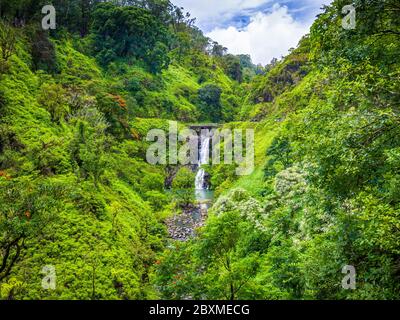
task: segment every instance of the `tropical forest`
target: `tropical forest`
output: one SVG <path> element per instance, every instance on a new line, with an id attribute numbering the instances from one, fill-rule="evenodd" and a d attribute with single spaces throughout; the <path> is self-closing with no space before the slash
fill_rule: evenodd
<path id="1" fill-rule="evenodd" d="M 255 62 L 249 53 L 237 54 L 202 31 L 190 10 L 167 0 L 0 0 L 0 300 L 400 300 L 400 2 L 396 0 L 332 0 L 322 6 L 311 27 L 285 55 L 276 57 L 266 64 Z M 197 164 L 173 161 L 173 143 L 167 136 L 173 126 L 179 131 L 235 132 L 235 160 L 253 155 L 252 168 L 240 175 L 240 161 L 211 161 L 211 145 L 221 151 L 233 144 L 229 139 L 200 138 L 195 151 Z M 149 151 L 163 139 L 167 148 L 158 150 L 159 163 L 149 162 Z M 345 28 L 347 5 L 356 11 L 356 27 Z M 238 152 L 236 142 L 250 138 Z M 153 131 L 166 134 L 150 140 Z M 177 140 L 178 151 L 184 144 L 185 138 Z"/>

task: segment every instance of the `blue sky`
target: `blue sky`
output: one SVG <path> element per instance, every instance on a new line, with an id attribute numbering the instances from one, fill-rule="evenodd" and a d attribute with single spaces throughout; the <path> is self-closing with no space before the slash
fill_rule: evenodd
<path id="1" fill-rule="evenodd" d="M 228 48 L 230 53 L 239 54 L 251 54 L 254 63 L 268 64 L 274 57 L 279 58 L 288 53 L 289 49 L 296 46 L 301 37 L 307 33 L 317 14 L 321 12 L 320 7 L 325 4 L 329 4 L 332 0 L 173 0 L 174 4 L 183 7 L 197 18 L 197 26 L 201 28 L 206 35 Z"/>

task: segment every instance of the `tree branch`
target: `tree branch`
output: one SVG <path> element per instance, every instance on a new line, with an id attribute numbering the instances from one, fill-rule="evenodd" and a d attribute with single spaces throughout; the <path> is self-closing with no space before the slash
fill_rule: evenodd
<path id="1" fill-rule="evenodd" d="M 22 235 L 9 244 L 6 249 L 5 255 L 4 255 L 1 267 L 0 268 L 0 273 L 4 272 L 4 274 L 0 276 L 0 282 L 6 277 L 8 276 L 13 266 L 19 257 L 21 252 L 21 248 L 22 248 L 24 244 L 24 240 Z M 12 247 L 16 247 L 16 252 L 14 256 L 11 260 L 10 264 L 7 265 L 8 259 L 9 261 L 11 249 Z M 19 242 L 22 238 L 23 240 L 21 244 L 20 246 Z"/>

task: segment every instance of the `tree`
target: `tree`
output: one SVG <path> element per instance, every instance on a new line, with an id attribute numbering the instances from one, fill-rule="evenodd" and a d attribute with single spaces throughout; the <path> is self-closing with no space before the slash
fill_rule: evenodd
<path id="1" fill-rule="evenodd" d="M 105 149 L 110 138 L 105 133 L 108 126 L 102 114 L 95 108 L 82 110 L 75 119 L 75 136 L 70 145 L 71 159 L 76 169 L 79 178 L 83 180 L 87 180 L 91 179 L 95 186 L 98 186 L 101 177 L 106 169 L 107 161 L 105 155 Z"/>
<path id="2" fill-rule="evenodd" d="M 41 93 L 38 100 L 39 104 L 43 107 L 50 113 L 52 121 L 58 122 L 62 119 L 67 115 L 69 111 L 69 107 L 67 103 L 66 92 L 62 86 L 58 84 L 45 84 L 41 89 Z"/>
<path id="3" fill-rule="evenodd" d="M 41 8 L 46 4 L 48 4 L 48 2 L 44 0 L 17 0 L 13 1 L 0 1 L 0 17 L 13 23 L 15 27 L 22 27 L 27 23 L 32 21 L 36 19 L 38 23 L 41 15 Z"/>
<path id="4" fill-rule="evenodd" d="M 56 57 L 55 48 L 53 44 L 49 38 L 48 33 L 42 30 L 36 30 L 34 32 L 31 50 L 32 57 L 34 68 L 37 70 L 43 70 L 49 73 L 57 73 L 58 69 Z"/>
<path id="5" fill-rule="evenodd" d="M 241 61 L 239 57 L 230 54 L 224 56 L 222 61 L 223 61 L 224 68 L 227 74 L 233 79 L 239 82 L 240 84 L 243 80 L 243 71 Z"/>
<path id="6" fill-rule="evenodd" d="M 159 42 L 156 43 L 154 48 L 149 53 L 145 60 L 147 61 L 149 68 L 150 72 L 154 73 L 155 74 L 159 73 L 160 71 L 167 68 L 170 62 L 170 60 L 168 56 L 168 48 L 165 43 L 159 41 Z"/>
<path id="7" fill-rule="evenodd" d="M 227 48 L 221 45 L 217 42 L 213 42 L 211 48 L 211 53 L 212 55 L 217 57 L 221 57 L 225 55 L 227 55 L 226 54 L 228 50 Z"/>
<path id="8" fill-rule="evenodd" d="M 239 212 L 235 211 L 220 212 L 218 217 L 213 217 L 209 220 L 205 229 L 201 236 L 198 249 L 201 256 L 202 264 L 206 266 L 205 279 L 215 284 L 209 290 L 212 298 L 217 299 L 224 298 L 228 300 L 233 300 L 237 299 L 240 292 L 256 274 L 258 269 L 258 255 L 246 252 L 243 256 L 242 254 L 246 251 L 243 247 L 245 240 L 251 226 L 242 216 Z M 218 283 L 213 282 L 218 277 Z"/>
<path id="9" fill-rule="evenodd" d="M 194 184 L 195 176 L 193 172 L 189 169 L 185 167 L 181 167 L 176 174 L 172 183 L 173 192 L 176 196 L 176 200 L 178 205 L 182 207 L 186 207 L 189 203 L 190 205 L 194 200 Z"/>
<path id="10" fill-rule="evenodd" d="M 66 190 L 63 185 L 43 179 L 39 179 L 30 181 L 30 178 L 5 179 L 0 176 L 0 200 L 2 204 L 0 208 L 0 283 L 9 276 L 17 262 L 22 256 L 30 239 L 38 237 L 47 231 L 51 230 L 51 223 L 53 222 L 62 206 L 62 198 Z"/>
<path id="11" fill-rule="evenodd" d="M 285 137 L 280 136 L 275 138 L 270 146 L 267 151 L 267 155 L 269 159 L 264 169 L 264 174 L 266 178 L 269 178 L 275 176 L 277 172 L 277 168 L 281 169 L 287 169 L 293 162 L 291 158 L 291 154 L 292 150 L 289 140 Z"/>
<path id="12" fill-rule="evenodd" d="M 189 169 L 185 167 L 183 167 L 179 169 L 179 170 L 175 176 L 175 177 L 172 183 L 172 187 L 179 190 L 186 189 L 193 190 L 194 186 L 194 180 L 195 176 L 193 172 Z"/>
<path id="13" fill-rule="evenodd" d="M 131 59 L 135 59 L 143 61 L 153 73 L 157 73 L 168 66 L 169 60 L 167 53 L 167 49 L 169 46 L 169 34 L 167 29 L 160 19 L 153 15 L 151 11 L 142 8 L 130 6 L 126 7 L 115 5 L 111 3 L 101 3 L 96 8 L 93 14 L 93 23 L 92 30 L 94 34 L 94 49 L 101 63 L 105 65 L 119 58 Z"/>
<path id="14" fill-rule="evenodd" d="M 202 118 L 210 120 L 214 122 L 219 122 L 222 118 L 222 113 L 221 98 L 222 90 L 219 86 L 212 84 L 208 84 L 199 89 L 198 94 L 200 102 L 200 110 L 202 114 Z"/>
<path id="15" fill-rule="evenodd" d="M 8 64 L 7 64 L 10 57 L 15 53 L 16 37 L 16 33 L 14 29 L 9 25 L 3 21 L 0 20 L 0 48 L 1 52 L 0 59 L 0 73 L 6 71 Z"/>

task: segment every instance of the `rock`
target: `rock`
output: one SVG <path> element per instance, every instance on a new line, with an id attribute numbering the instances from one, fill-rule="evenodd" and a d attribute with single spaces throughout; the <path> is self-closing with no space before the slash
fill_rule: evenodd
<path id="1" fill-rule="evenodd" d="M 166 221 L 167 228 L 171 238 L 175 240 L 182 241 L 186 241 L 197 235 L 195 229 L 203 226 L 205 221 L 207 217 L 207 209 L 208 207 L 203 204 L 199 204 L 195 207 L 187 208 L 180 215 L 175 215 Z"/>

